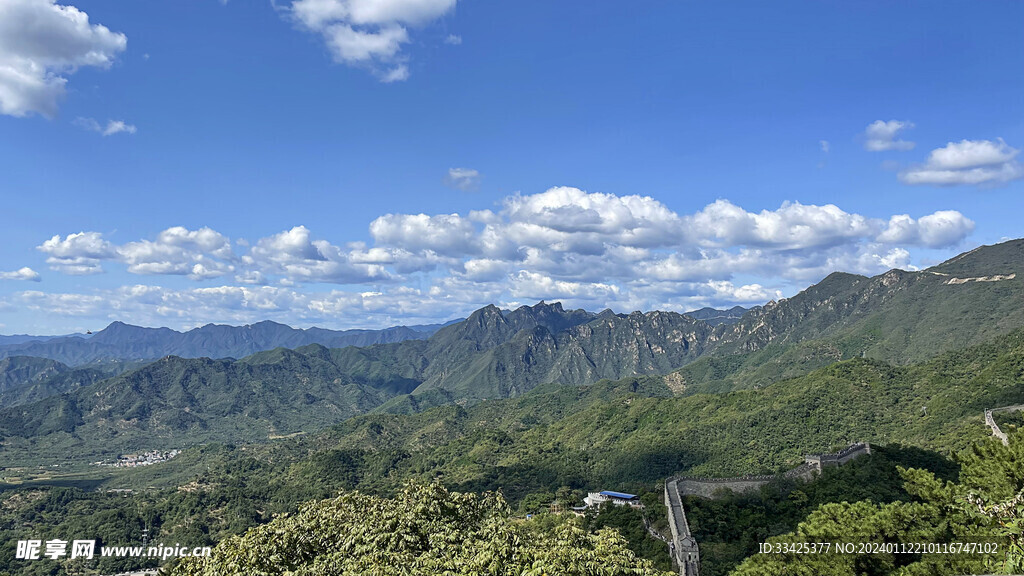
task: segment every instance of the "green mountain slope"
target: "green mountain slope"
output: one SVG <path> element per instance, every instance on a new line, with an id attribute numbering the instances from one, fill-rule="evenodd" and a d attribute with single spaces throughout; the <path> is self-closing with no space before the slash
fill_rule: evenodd
<path id="1" fill-rule="evenodd" d="M 124 451 L 179 447 L 205 441 L 251 441 L 279 435 L 313 431 L 376 408 L 395 396 L 405 396 L 427 406 L 465 400 L 473 401 L 519 395 L 542 383 L 586 384 L 603 377 L 664 372 L 700 352 L 691 345 L 711 329 L 704 323 L 678 314 L 659 313 L 620 315 L 563 310 L 559 304 L 540 304 L 505 313 L 492 306 L 478 311 L 465 321 L 446 327 L 429 339 L 359 348 L 328 349 L 315 344 L 293 351 L 282 348 L 259 353 L 238 361 L 168 357 L 123 376 L 31 404 L 0 410 L 0 433 L 6 438 L 0 462 L 20 461 L 31 453 L 52 458 L 73 453 L 77 459 L 105 457 Z"/>
<path id="2" fill-rule="evenodd" d="M 100 364 L 88 367 L 72 368 L 51 359 L 17 356 L 0 359 L 0 407 L 15 406 L 35 402 L 51 396 L 71 391 L 95 383 L 125 370 L 130 366 L 120 362 Z"/>
<path id="3" fill-rule="evenodd" d="M 794 297 L 749 312 L 739 322 L 717 329 L 714 338 L 718 341 L 703 358 L 679 371 L 679 381 L 690 388 L 690 393 L 761 386 L 842 360 L 861 356 L 901 364 L 923 361 L 940 353 L 973 345 L 1024 326 L 1024 240 L 1016 240 L 992 246 L 983 246 L 922 272 L 891 271 L 872 278 L 836 273 Z M 983 277 L 984 281 L 964 280 Z"/>
<path id="4" fill-rule="evenodd" d="M 0 428 L 5 438 L 1 457 L 7 462 L 20 457 L 29 460 L 60 460 L 73 455 L 79 459 L 105 457 L 128 451 L 172 448 L 213 440 L 249 441 L 317 429 L 372 409 L 393 395 L 412 390 L 392 380 L 380 388 L 352 380 L 332 362 L 326 348 L 314 347 L 307 354 L 283 349 L 257 354 L 243 361 L 166 358 L 129 373 L 77 390 L 27 405 L 0 410 Z"/>
<path id="5" fill-rule="evenodd" d="M 418 395 L 438 388 L 458 399 L 498 398 L 515 396 L 546 382 L 573 385 L 589 384 L 603 378 L 616 379 L 631 375 L 664 373 L 699 356 L 703 349 L 702 343 L 712 331 L 706 323 L 675 313 L 656 312 L 619 315 L 608 313 L 556 332 L 540 321 L 512 333 L 501 324 L 506 321 L 494 307 L 475 312 L 468 322 L 479 316 L 479 322 L 503 327 L 489 332 L 513 334 L 502 343 L 490 347 L 478 346 L 474 353 L 460 356 L 451 352 L 472 349 L 476 342 L 471 335 L 462 335 L 454 342 L 438 342 L 439 338 L 430 338 L 427 352 L 430 363 L 424 372 L 424 383 L 414 392 Z M 541 315 L 561 314 L 561 305 L 546 306 L 542 303 L 518 312 Z"/>
<path id="6" fill-rule="evenodd" d="M 518 396 L 541 384 L 586 385 L 604 378 L 615 379 L 633 375 L 665 373 L 698 357 L 712 329 L 707 323 L 680 314 L 661 312 L 615 314 L 609 311 L 593 314 L 580 310 L 565 311 L 559 303 L 541 303 L 506 312 L 491 305 L 475 312 L 464 321 L 443 328 L 424 342 L 412 341 L 366 348 L 348 348 L 330 352 L 334 361 L 356 379 L 367 378 L 379 384 L 392 381 L 419 382 L 410 396 L 394 400 L 388 405 L 398 410 L 420 409 L 441 404 Z"/>
<path id="7" fill-rule="evenodd" d="M 33 382 L 37 382 L 69 370 L 67 366 L 59 362 L 47 359 L 21 356 L 0 359 L 0 393 Z"/>
<path id="8" fill-rule="evenodd" d="M 293 498 L 319 497 L 339 488 L 393 491 L 407 478 L 438 479 L 453 487 L 474 491 L 500 488 L 514 501 L 533 491 L 552 491 L 563 485 L 582 490 L 600 487 L 643 491 L 674 473 L 720 476 L 779 472 L 801 463 L 804 454 L 827 451 L 861 440 L 879 444 L 899 443 L 949 453 L 990 435 L 981 418 L 984 408 L 1024 402 L 1024 330 L 913 366 L 895 366 L 869 359 L 852 359 L 766 388 L 719 395 L 674 396 L 660 377 L 635 378 L 583 387 L 542 387 L 517 398 L 482 402 L 471 407 L 441 406 L 417 414 L 360 416 L 317 434 L 254 447 L 235 455 L 258 469 L 250 479 L 268 475 L 272 486 Z"/>
<path id="9" fill-rule="evenodd" d="M 31 504 L 32 490 L 22 492 L 10 506 L 28 515 L 7 523 L 11 538 L 28 532 L 18 523 L 31 518 L 33 530 L 56 526 L 101 534 L 100 523 L 122 531 L 128 517 L 134 526 L 159 525 L 163 537 L 202 543 L 270 520 L 272 514 L 294 510 L 301 502 L 333 496 L 338 489 L 358 489 L 372 493 L 397 494 L 407 479 L 434 480 L 463 491 L 501 490 L 513 503 L 568 487 L 569 494 L 600 488 L 642 493 L 657 490 L 657 483 L 670 474 L 730 475 L 784 470 L 800 462 L 804 453 L 827 451 L 859 439 L 882 445 L 897 443 L 949 452 L 990 436 L 980 416 L 985 408 L 1024 402 L 1024 333 L 1024 329 L 986 343 L 907 367 L 859 357 L 761 389 L 717 395 L 676 396 L 660 376 L 641 377 L 580 387 L 542 386 L 512 399 L 483 401 L 467 407 L 442 406 L 411 415 L 373 414 L 355 417 L 319 433 L 246 446 L 193 448 L 169 462 L 116 475 L 106 487 L 172 486 L 164 492 L 139 491 L 130 497 L 56 491 L 47 500 L 56 511 L 103 505 L 104 516 L 52 514 L 44 517 L 35 513 L 44 503 Z M 322 379 L 329 369 L 324 359 L 284 350 L 251 358 L 234 370 L 272 370 L 279 362 L 294 362 L 291 372 Z M 201 381 L 178 374 L 183 388 L 200 388 Z M 156 392 L 147 382 L 131 380 L 143 391 Z M 183 369 L 191 364 L 173 359 L 166 363 Z M 4 439 L 5 451 L 18 443 L 11 437 Z"/>

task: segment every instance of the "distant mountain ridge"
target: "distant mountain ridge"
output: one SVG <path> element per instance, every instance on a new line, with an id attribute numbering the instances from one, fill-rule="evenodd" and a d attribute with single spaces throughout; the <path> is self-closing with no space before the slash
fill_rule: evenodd
<path id="1" fill-rule="evenodd" d="M 426 338 L 445 324 L 399 326 L 378 330 L 353 330 L 337 331 L 319 328 L 298 329 L 271 321 L 265 321 L 240 327 L 210 324 L 181 333 L 168 328 L 147 328 L 116 322 L 87 338 L 79 335 L 23 340 L 24 336 L 12 337 L 20 341 L 6 345 L 0 340 L 0 358 L 15 356 L 28 356 L 52 359 L 70 366 L 77 366 L 113 360 L 153 360 L 171 355 L 189 358 L 207 357 L 214 358 L 241 358 L 255 353 L 280 347 L 295 348 L 312 344 L 319 344 L 333 348 L 379 344 Z"/>
<path id="2" fill-rule="evenodd" d="M 67 366 L 59 362 L 48 359 L 16 356 L 0 359 L 0 393 L 27 383 L 42 380 L 65 372 L 69 370 Z"/>
<path id="3" fill-rule="evenodd" d="M 391 397 L 411 391 L 416 382 L 404 383 L 396 378 L 379 385 L 348 376 L 322 347 L 314 344 L 303 353 L 282 348 L 255 354 L 243 360 L 167 357 L 134 370 L 87 387 L 52 396 L 33 403 L 0 410 L 0 428 L 8 439 L 17 443 L 19 438 L 47 439 L 51 452 L 62 452 L 64 446 L 78 446 L 77 454 L 91 459 L 150 446 L 172 446 L 209 441 L 265 441 L 269 436 L 319 428 L 371 410 Z"/>
<path id="4" fill-rule="evenodd" d="M 1024 326 L 1024 238 L 990 246 L 982 246 L 922 271 L 894 270 L 872 277 L 836 272 L 793 297 L 768 304 L 745 314 L 738 322 L 716 328 L 714 352 L 679 370 L 680 383 L 699 392 L 720 392 L 738 388 L 762 386 L 789 377 L 798 376 L 837 361 L 861 356 L 898 364 L 922 362 L 938 354 L 975 345 Z"/>
<path id="5" fill-rule="evenodd" d="M 493 305 L 476 310 L 465 320 L 443 327 L 425 339 L 332 349 L 320 344 L 258 353 L 239 361 L 169 358 L 95 385 L 32 404 L 0 410 L 0 428 L 6 449 L 37 445 L 45 435 L 53 449 L 79 438 L 103 439 L 101 449 L 150 446 L 157 428 L 163 438 L 230 441 L 305 431 L 364 412 L 413 412 L 443 404 L 471 404 L 490 399 L 516 397 L 544 384 L 575 386 L 642 375 L 660 375 L 672 393 L 719 392 L 771 384 L 845 359 L 860 358 L 904 365 L 977 344 L 1024 327 L 1024 239 L 974 250 L 926 271 L 893 270 L 871 278 L 837 272 L 793 297 L 746 311 L 737 321 L 715 325 L 675 312 L 593 313 L 543 302 L 505 312 Z M 117 326 L 107 335 L 96 334 L 97 344 L 125 337 L 125 327 Z"/>
<path id="6" fill-rule="evenodd" d="M 712 326 L 717 326 L 721 324 L 731 324 L 737 322 L 744 314 L 750 310 L 760 309 L 760 306 L 749 309 L 744 308 L 740 306 L 735 306 L 727 310 L 723 310 L 707 307 L 684 313 L 688 316 L 705 322 Z"/>
<path id="7" fill-rule="evenodd" d="M 19 344 L 36 341 L 47 341 L 59 338 L 63 338 L 75 336 L 81 337 L 85 337 L 85 335 L 79 334 L 72 334 L 56 336 L 52 335 L 44 336 L 38 336 L 23 334 L 18 334 L 16 335 L 0 335 L 0 347 Z"/>
<path id="8" fill-rule="evenodd" d="M 392 410 L 404 411 L 409 403 L 418 407 L 520 395 L 546 382 L 580 386 L 604 378 L 641 373 L 665 373 L 680 363 L 697 357 L 712 327 L 702 321 L 673 312 L 615 314 L 608 311 L 596 314 L 544 302 L 503 313 L 495 305 L 482 308 L 465 320 L 442 328 L 425 340 L 331 349 L 319 344 L 260 352 L 241 360 L 167 357 L 111 379 L 25 405 L 0 409 L 0 431 L 8 448 L 28 449 L 23 440 L 29 439 L 33 450 L 49 444 L 48 451 L 58 451 L 94 439 L 84 456 L 209 441 L 252 441 L 316 429 L 391 404 Z M 124 329 L 117 326 L 104 340 L 121 337 Z"/>
<path id="9" fill-rule="evenodd" d="M 69 392 L 83 386 L 87 386 L 120 373 L 135 366 L 121 362 L 112 362 L 88 367 L 72 368 L 52 359 L 20 356 L 0 359 L 0 407 L 13 406 L 34 402 L 53 395 Z"/>

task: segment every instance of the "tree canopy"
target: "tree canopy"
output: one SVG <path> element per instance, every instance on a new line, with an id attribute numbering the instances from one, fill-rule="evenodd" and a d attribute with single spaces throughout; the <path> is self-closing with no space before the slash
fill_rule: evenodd
<path id="1" fill-rule="evenodd" d="M 637 557 L 627 548 L 627 542 L 612 528 L 588 532 L 576 518 L 558 517 L 538 521 L 515 519 L 501 494 L 491 492 L 480 494 L 451 492 L 439 484 L 407 483 L 394 500 L 353 491 L 305 505 L 296 514 L 283 516 L 218 544 L 209 558 L 195 558 L 179 563 L 172 572 L 173 576 L 283 575 L 296 576 L 468 576 L 472 575 L 515 576 L 666 576 L 647 561 Z"/>
<path id="2" fill-rule="evenodd" d="M 1008 447 L 993 439 L 977 445 L 960 454 L 960 476 L 957 482 L 943 481 L 930 472 L 912 468 L 901 468 L 905 488 L 915 500 L 879 504 L 868 500 L 824 504 L 816 509 L 791 533 L 768 539 L 772 543 L 825 542 L 829 543 L 928 544 L 972 543 L 997 545 L 995 553 L 857 553 L 836 554 L 770 553 L 752 555 L 733 572 L 734 576 L 763 576 L 774 575 L 801 576 L 911 576 L 941 574 L 1018 574 L 1024 569 L 1024 433 L 1013 429 Z"/>

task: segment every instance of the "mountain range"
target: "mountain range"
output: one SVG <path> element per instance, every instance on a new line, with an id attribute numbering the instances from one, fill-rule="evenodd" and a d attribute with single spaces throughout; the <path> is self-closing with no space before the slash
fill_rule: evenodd
<path id="1" fill-rule="evenodd" d="M 101 381 L 138 365 L 137 363 L 111 362 L 78 368 L 72 368 L 52 359 L 21 356 L 14 356 L 0 359 L 0 407 L 30 403 L 51 396 L 67 392 Z"/>
<path id="2" fill-rule="evenodd" d="M 362 346 L 426 338 L 447 324 L 399 326 L 378 330 L 359 329 L 338 331 L 320 328 L 298 329 L 271 321 L 265 321 L 240 327 L 210 324 L 181 333 L 168 328 L 148 328 L 115 322 L 95 334 L 53 337 L 9 336 L 0 341 L 0 357 L 25 356 L 48 358 L 73 366 L 116 360 L 125 361 L 153 360 L 171 355 L 189 358 L 241 358 L 255 353 L 280 347 L 295 348 L 311 344 L 319 344 L 329 347 Z"/>
<path id="3" fill-rule="evenodd" d="M 921 362 L 942 353 L 962 349 L 1024 327 L 1024 239 L 976 249 L 925 271 L 890 271 L 872 278 L 836 272 L 794 297 L 742 312 L 702 313 L 716 323 L 673 312 L 594 313 L 545 302 L 508 311 L 490 305 L 425 337 L 362 347 L 331 348 L 318 344 L 260 352 L 241 360 L 167 357 L 110 379 L 37 401 L 0 410 L 0 434 L 5 438 L 0 457 L 4 461 L 42 454 L 64 454 L 68 447 L 92 442 L 92 454 L 169 447 L 198 442 L 251 440 L 305 432 L 366 412 L 413 413 L 444 404 L 470 405 L 488 400 L 520 396 L 541 385 L 579 386 L 642 375 L 660 375 L 673 394 L 686 395 L 764 386 L 847 359 L 862 358 L 900 365 Z M 115 325 L 87 341 L 91 344 L 132 346 L 148 354 L 157 349 L 132 340 L 127 326 Z M 251 340 L 227 338 L 221 349 L 253 345 Z M 209 332 L 188 331 L 194 344 L 214 335 Z M 151 333 L 161 335 L 181 334 L 163 329 Z"/>

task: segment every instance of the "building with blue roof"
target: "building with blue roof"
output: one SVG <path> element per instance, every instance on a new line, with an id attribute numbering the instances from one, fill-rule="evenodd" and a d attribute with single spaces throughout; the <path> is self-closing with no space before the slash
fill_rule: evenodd
<path id="1" fill-rule="evenodd" d="M 614 491 L 606 490 L 589 494 L 584 500 L 588 507 L 596 507 L 607 502 L 617 505 L 628 505 L 635 508 L 643 507 L 637 495 Z"/>

